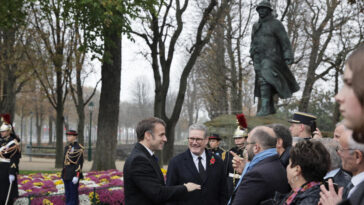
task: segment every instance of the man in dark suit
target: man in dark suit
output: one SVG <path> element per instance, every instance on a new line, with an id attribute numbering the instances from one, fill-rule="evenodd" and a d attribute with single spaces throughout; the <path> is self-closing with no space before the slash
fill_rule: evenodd
<path id="1" fill-rule="evenodd" d="M 227 191 L 226 178 L 224 170 L 224 164 L 221 158 L 207 151 L 206 147 L 208 140 L 206 135 L 207 129 L 203 124 L 192 124 L 189 129 L 188 145 L 189 149 L 173 158 L 169 163 L 167 175 L 167 185 L 180 185 L 190 181 L 201 185 L 201 190 L 189 193 L 185 201 L 176 202 L 170 204 L 187 205 L 225 205 L 227 201 Z"/>
<path id="2" fill-rule="evenodd" d="M 170 201 L 183 200 L 189 191 L 190 192 L 201 188 L 199 185 L 192 183 L 186 183 L 176 186 L 165 186 L 164 178 L 157 161 L 157 159 L 154 155 L 154 151 L 162 150 L 164 145 L 167 141 L 165 133 L 165 122 L 161 119 L 152 117 L 141 121 L 138 124 L 136 130 L 138 141 L 124 165 L 124 183 L 125 205 L 162 205 Z"/>
<path id="3" fill-rule="evenodd" d="M 351 135 L 342 135 L 339 139 L 340 146 L 338 152 L 342 160 L 342 168 L 347 171 L 352 173 L 351 182 L 343 189 L 339 189 L 338 193 L 334 190 L 331 178 L 329 181 L 329 191 L 323 186 L 321 186 L 320 200 L 320 204 L 325 205 L 333 205 L 343 200 L 340 204 L 364 205 L 364 201 L 363 197 L 364 193 L 364 144 L 356 143 Z"/>
<path id="4" fill-rule="evenodd" d="M 246 164 L 240 180 L 235 189 L 232 197 L 229 203 L 234 205 L 243 204 L 247 204 L 252 205 L 259 204 L 264 201 L 268 200 L 274 196 L 275 192 L 278 192 L 283 194 L 289 192 L 290 190 L 285 169 L 279 159 L 276 149 L 277 138 L 272 128 L 264 126 L 260 126 L 253 129 L 249 134 L 246 143 L 246 148 L 249 163 Z"/>

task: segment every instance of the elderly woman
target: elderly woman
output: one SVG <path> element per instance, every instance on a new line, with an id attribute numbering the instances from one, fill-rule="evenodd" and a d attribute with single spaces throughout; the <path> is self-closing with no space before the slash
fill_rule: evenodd
<path id="1" fill-rule="evenodd" d="M 291 148 L 290 155 L 290 162 L 286 169 L 288 181 L 292 189 L 292 191 L 281 199 L 277 204 L 282 205 L 309 205 L 318 204 L 320 197 L 320 186 L 324 176 L 325 176 L 329 169 L 330 165 L 330 156 L 328 152 L 322 143 L 318 141 L 314 140 L 304 140 L 306 141 L 299 142 L 293 147 Z"/>

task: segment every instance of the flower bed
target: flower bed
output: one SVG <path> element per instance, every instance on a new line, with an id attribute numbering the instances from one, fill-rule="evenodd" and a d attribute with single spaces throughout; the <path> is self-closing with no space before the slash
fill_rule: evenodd
<path id="1" fill-rule="evenodd" d="M 93 171 L 84 173 L 84 179 L 80 181 L 79 194 L 80 204 L 85 205 L 91 204 L 94 200 L 98 204 L 106 204 L 115 205 L 124 203 L 124 194 L 123 185 L 124 187 L 122 172 L 115 170 L 108 170 L 106 171 Z M 19 197 L 15 203 L 21 205 L 29 203 L 28 199 L 31 198 L 31 205 L 61 205 L 65 204 L 64 189 L 64 184 L 60 177 L 60 173 L 53 174 L 49 174 L 35 173 L 37 174 L 22 175 L 18 175 L 18 179 Z"/>

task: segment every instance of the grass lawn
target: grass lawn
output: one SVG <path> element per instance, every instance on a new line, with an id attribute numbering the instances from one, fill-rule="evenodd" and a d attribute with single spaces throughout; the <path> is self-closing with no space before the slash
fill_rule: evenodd
<path id="1" fill-rule="evenodd" d="M 60 172 L 58 171 L 44 171 L 30 170 L 21 170 L 20 169 L 19 174 L 24 175 L 39 173 L 45 173 L 50 174 Z"/>

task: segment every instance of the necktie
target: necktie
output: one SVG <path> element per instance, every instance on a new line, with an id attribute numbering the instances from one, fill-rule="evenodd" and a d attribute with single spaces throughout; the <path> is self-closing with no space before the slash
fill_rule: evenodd
<path id="1" fill-rule="evenodd" d="M 199 162 L 198 163 L 199 173 L 203 181 L 204 179 L 205 181 L 206 175 L 206 173 L 204 168 L 202 164 L 202 157 L 199 156 L 198 158 Z"/>
<path id="2" fill-rule="evenodd" d="M 154 155 L 152 155 L 152 157 L 158 164 L 158 158 Z"/>
<path id="3" fill-rule="evenodd" d="M 350 183 L 348 183 L 344 189 L 343 198 L 343 199 L 347 199 L 350 191 L 354 186 L 351 181 Z"/>

